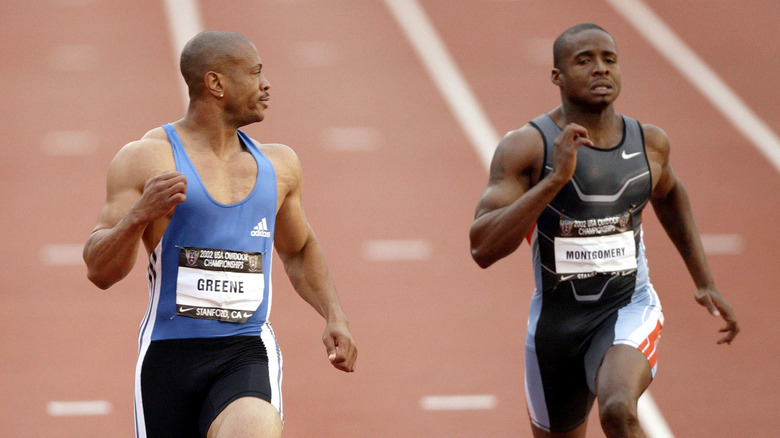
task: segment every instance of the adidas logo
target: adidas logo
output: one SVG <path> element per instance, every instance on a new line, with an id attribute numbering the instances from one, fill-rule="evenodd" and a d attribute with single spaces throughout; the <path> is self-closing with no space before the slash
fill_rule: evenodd
<path id="1" fill-rule="evenodd" d="M 256 237 L 261 237 L 270 238 L 270 234 L 267 224 L 265 216 L 253 229 L 250 233 L 251 236 Z"/>

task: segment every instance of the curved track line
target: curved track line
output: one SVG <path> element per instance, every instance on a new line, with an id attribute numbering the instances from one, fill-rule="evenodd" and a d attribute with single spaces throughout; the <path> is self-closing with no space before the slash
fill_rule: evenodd
<path id="1" fill-rule="evenodd" d="M 385 0 L 385 3 L 418 55 L 453 114 L 474 146 L 484 165 L 488 167 L 499 139 L 494 128 L 486 116 L 468 84 L 453 60 L 446 47 L 422 8 L 416 0 Z"/>
<path id="2" fill-rule="evenodd" d="M 166 17 L 170 29 L 172 40 L 173 59 L 176 63 L 178 71 L 178 62 L 182 50 L 187 41 L 203 30 L 201 15 L 197 0 L 163 0 Z M 187 87 L 184 81 L 180 81 L 180 89 L 183 101 L 186 109 L 189 100 L 189 96 Z"/>
<path id="3" fill-rule="evenodd" d="M 712 105 L 731 122 L 735 129 L 743 134 L 765 157 L 780 173 L 780 139 L 709 66 L 646 5 L 640 0 L 605 0 L 627 21 L 698 90 L 709 100 Z"/>

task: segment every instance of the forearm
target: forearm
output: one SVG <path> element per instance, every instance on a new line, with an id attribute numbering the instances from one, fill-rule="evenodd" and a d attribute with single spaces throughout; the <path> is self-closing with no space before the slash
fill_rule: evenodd
<path id="1" fill-rule="evenodd" d="M 296 254 L 282 256 L 285 270 L 296 292 L 308 303 L 328 322 L 338 321 L 345 322 L 346 318 L 343 312 L 334 283 L 325 262 L 321 248 L 316 239 L 310 238 Z"/>
<path id="2" fill-rule="evenodd" d="M 478 214 L 470 230 L 471 252 L 474 259 L 480 267 L 485 268 L 515 251 L 532 229 L 541 213 L 557 194 L 565 182 L 548 175 L 537 184 L 512 203 L 504 207 Z"/>
<path id="3" fill-rule="evenodd" d="M 699 233 L 694 220 L 691 205 L 686 191 L 682 184 L 678 181 L 664 199 L 654 199 L 652 203 L 657 216 L 664 229 L 683 259 L 690 274 L 697 288 L 714 288 L 714 281 L 710 272 Z"/>
<path id="4" fill-rule="evenodd" d="M 135 224 L 123 219 L 114 228 L 96 230 L 91 234 L 86 243 L 82 254 L 87 267 L 87 276 L 94 284 L 102 289 L 106 289 L 127 276 L 134 266 L 142 234 L 145 227 L 139 224 Z"/>

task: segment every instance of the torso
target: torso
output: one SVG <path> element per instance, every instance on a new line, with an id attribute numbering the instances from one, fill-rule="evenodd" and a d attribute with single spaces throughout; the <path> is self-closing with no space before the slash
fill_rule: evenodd
<path id="1" fill-rule="evenodd" d="M 148 270 L 150 305 L 142 326 L 142 338 L 152 340 L 197 337 L 212 337 L 259 334 L 271 312 L 271 266 L 276 216 L 280 203 L 277 197 L 280 191 L 273 162 L 244 133 L 238 133 L 243 149 L 224 164 L 207 159 L 209 155 L 200 153 L 191 154 L 197 147 L 187 147 L 172 125 L 166 125 L 167 144 L 173 168 L 187 178 L 186 200 L 176 206 L 171 215 L 155 222 L 146 232 L 145 242 L 151 250 Z M 228 182 L 228 171 L 235 171 L 237 183 Z"/>
<path id="2" fill-rule="evenodd" d="M 180 135 L 188 155 L 209 194 L 217 201 L 224 204 L 235 204 L 244 199 L 253 190 L 257 176 L 257 164 L 251 154 L 245 149 L 226 162 L 217 162 L 213 155 L 198 149 L 187 147 L 187 135 Z M 143 139 L 148 155 L 150 173 L 141 175 L 139 182 L 139 191 L 143 191 L 143 185 L 148 178 L 162 170 L 176 170 L 176 165 L 170 143 L 163 128 L 155 128 L 145 135 Z M 254 142 L 276 170 L 277 195 L 276 212 L 280 208 L 295 179 L 285 161 L 283 146 L 275 144 L 262 144 Z M 142 239 L 148 254 L 152 252 L 161 239 L 174 212 L 148 225 Z"/>
<path id="3" fill-rule="evenodd" d="M 633 291 L 640 241 L 641 213 L 650 196 L 652 183 L 640 125 L 633 119 L 625 118 L 624 128 L 615 147 L 607 149 L 584 146 L 579 149 L 577 167 L 574 175 L 537 219 L 537 236 L 539 258 L 535 260 L 539 290 L 556 289 L 561 282 L 572 281 L 577 283 L 578 294 L 593 293 L 600 294 L 612 290 L 621 295 L 629 294 Z M 544 136 L 544 168 L 541 177 L 550 171 L 552 163 L 553 142 L 561 130 L 547 114 L 534 119 L 532 124 Z M 592 254 L 609 254 L 598 258 Z"/>

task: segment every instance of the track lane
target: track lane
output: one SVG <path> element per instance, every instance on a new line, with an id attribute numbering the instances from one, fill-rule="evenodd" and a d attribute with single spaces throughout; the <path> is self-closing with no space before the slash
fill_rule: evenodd
<path id="1" fill-rule="evenodd" d="M 732 347 L 714 346 L 720 322 L 714 321 L 692 301 L 692 285 L 679 258 L 652 214 L 648 215 L 647 238 L 653 282 L 661 294 L 667 316 L 659 378 L 651 390 L 677 435 L 736 436 L 748 430 L 760 437 L 777 422 L 760 409 L 760 404 L 777 399 L 777 379 L 763 367 L 756 375 L 738 371 L 751 368 L 750 353 L 777 336 L 777 329 L 766 326 L 770 316 L 759 309 L 771 309 L 770 294 L 744 294 L 748 290 L 762 290 L 765 284 L 780 284 L 769 264 L 778 257 L 777 235 L 766 236 L 750 224 L 765 224 L 778 206 L 775 195 L 778 188 L 778 177 L 762 156 L 614 12 L 593 4 L 587 11 L 567 3 L 529 8 L 520 2 L 482 2 L 480 11 L 456 10 L 431 1 L 424 4 L 450 47 L 489 115 L 500 129 L 509 113 L 516 128 L 533 116 L 558 104 L 557 93 L 548 82 L 552 40 L 562 28 L 587 20 L 602 24 L 616 36 L 621 53 L 624 82 L 623 96 L 618 100 L 618 110 L 666 128 L 673 142 L 673 165 L 689 189 L 702 233 L 718 235 L 736 233 L 744 238 L 745 250 L 738 255 L 712 255 L 709 259 L 718 282 L 749 331 L 755 325 L 753 336 L 742 335 Z M 724 380 L 729 388 L 746 388 L 755 398 L 724 397 Z M 718 46 L 723 59 L 738 58 L 745 46 Z M 734 28 L 724 26 L 732 16 L 720 10 L 719 20 L 709 20 L 715 28 Z M 533 71 L 539 60 L 539 45 L 547 46 L 546 65 Z M 495 53 L 504 63 L 486 66 L 488 53 Z M 760 193 L 769 205 L 757 205 L 750 193 Z M 517 34 L 508 36 L 505 27 L 510 21 Z M 688 34 L 697 29 L 689 24 L 685 29 Z M 708 406 L 704 409 L 691 411 L 691 406 Z M 757 66 L 763 62 L 754 51 Z M 484 41 L 476 33 L 485 32 Z M 724 210 L 724 198 L 730 207 Z M 543 102 L 551 102 L 546 109 Z"/>
<path id="2" fill-rule="evenodd" d="M 256 41 L 273 87 L 268 120 L 248 130 L 258 140 L 283 142 L 295 147 L 304 163 L 307 213 L 322 241 L 361 351 L 357 374 L 346 376 L 329 369 L 319 339 L 321 321 L 290 289 L 277 259 L 274 323 L 286 357 L 287 437 L 332 436 L 529 436 L 522 390 L 522 341 L 532 281 L 527 274 L 530 261 L 523 250 L 483 272 L 468 257 L 467 229 L 486 177 L 468 143 L 386 9 L 377 4 L 343 0 L 323 2 L 270 0 L 254 3 L 235 1 L 204 5 L 205 27 L 242 31 Z M 146 304 L 142 259 L 130 277 L 108 292 L 98 291 L 83 278 L 83 267 L 41 267 L 39 250 L 48 243 L 83 243 L 102 200 L 106 165 L 118 147 L 152 127 L 181 116 L 179 82 L 159 1 L 132 3 L 52 0 L 50 12 L 6 2 L 0 32 L 8 42 L 24 37 L 25 45 L 7 46 L 10 61 L 1 74 L 20 86 L 11 90 L 8 126 L 2 164 L 3 225 L 25 223 L 0 238 L 14 255 L 4 276 L 8 290 L 36 292 L 5 294 L 6 304 L 17 309 L 43 309 L 32 315 L 17 311 L 2 322 L 8 336 L 1 353 L 4 397 L 0 403 L 9 416 L 0 427 L 1 435 L 66 436 L 117 436 L 132 431 L 132 385 L 137 327 Z M 619 109 L 665 128 L 673 140 L 675 167 L 691 193 L 702 231 L 716 234 L 763 228 L 775 218 L 777 178 L 741 138 L 698 96 L 615 14 L 602 5 L 575 16 L 570 2 L 550 11 L 546 2 L 483 1 L 461 10 L 444 9 L 439 2 L 422 2 L 500 133 L 512 129 L 558 101 L 539 53 L 560 29 L 581 19 L 605 20 L 620 44 L 625 83 Z M 776 403 L 779 385 L 769 365 L 751 374 L 743 373 L 776 337 L 768 291 L 780 281 L 771 261 L 778 259 L 776 233 L 747 237 L 745 254 L 711 257 L 712 268 L 747 329 L 727 352 L 714 344 L 717 325 L 693 303 L 679 258 L 648 214 L 648 243 L 654 282 L 663 296 L 667 315 L 659 380 L 652 385 L 654 397 L 679 437 L 700 433 L 710 436 L 766 435 L 778 425 L 764 407 Z M 44 120 L 58 130 L 97 129 L 100 148 L 95 156 L 47 157 L 34 134 Z M 87 73 L 45 73 L 47 49 L 60 43 L 96 45 L 101 68 Z M 432 259 L 421 261 L 370 262 L 364 258 L 364 241 L 376 239 L 425 239 L 432 247 Z M 418 407 L 423 396 L 494 393 L 499 403 L 494 411 L 426 412 Z M 108 399 L 114 407 L 109 416 L 55 419 L 44 412 L 47 399 Z M 768 12 L 757 9 L 753 27 L 739 36 L 752 42 Z M 345 139 L 339 132 L 366 149 L 349 152 L 333 149 Z M 694 102 L 700 127 L 692 127 L 684 101 Z M 719 11 L 708 9 L 709 23 L 729 24 Z M 735 59 L 748 45 L 723 50 L 725 60 Z M 750 201 L 751 195 L 769 202 L 761 208 Z M 702 177 L 719 168 L 719 181 Z M 696 154 L 701 143 L 709 146 L 707 155 Z M 54 184 L 40 185 L 40 174 Z M 723 385 L 736 389 L 724 397 Z M 680 33 L 688 40 L 692 25 Z M 750 85 L 749 73 L 737 74 Z M 722 169 L 723 163 L 745 163 Z"/>

